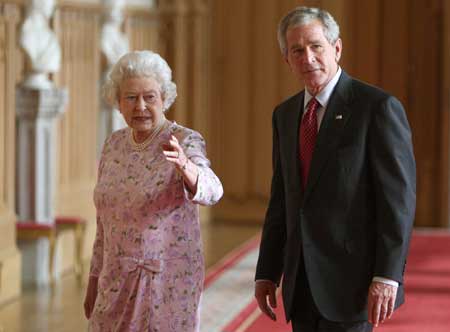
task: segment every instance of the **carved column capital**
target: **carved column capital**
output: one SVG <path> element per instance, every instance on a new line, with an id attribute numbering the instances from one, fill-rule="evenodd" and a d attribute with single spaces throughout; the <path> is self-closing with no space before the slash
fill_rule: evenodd
<path id="1" fill-rule="evenodd" d="M 0 4 L 0 15 L 6 18 L 7 21 L 11 21 L 15 22 L 19 21 L 20 17 L 20 10 L 18 5 L 13 3 L 2 3 L 4 4 Z"/>
<path id="2" fill-rule="evenodd" d="M 56 117 L 64 112 L 65 106 L 68 100 L 68 93 L 66 89 L 52 88 L 54 89 L 31 89 L 19 86 L 16 91 L 16 115 L 19 119 L 30 120 L 41 118 L 51 119 Z"/>
<path id="3" fill-rule="evenodd" d="M 189 9 L 191 6 L 191 1 L 187 0 L 160 0 L 159 3 L 159 8 L 164 11 L 175 13 L 179 15 L 185 15 L 188 13 Z"/>

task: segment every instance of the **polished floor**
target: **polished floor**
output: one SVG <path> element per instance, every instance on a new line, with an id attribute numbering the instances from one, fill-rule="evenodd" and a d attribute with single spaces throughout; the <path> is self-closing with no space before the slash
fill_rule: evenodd
<path id="1" fill-rule="evenodd" d="M 0 307 L 0 332 L 75 332 L 86 331 L 87 323 L 83 313 L 83 302 L 86 284 L 85 285 L 86 275 L 80 284 L 71 273 L 62 277 L 53 288 L 32 289 L 24 291 L 21 298 Z M 202 230 L 205 252 L 206 267 L 210 267 L 230 251 L 259 232 L 259 227 L 253 226 L 229 225 L 218 223 L 213 223 L 204 226 Z"/>

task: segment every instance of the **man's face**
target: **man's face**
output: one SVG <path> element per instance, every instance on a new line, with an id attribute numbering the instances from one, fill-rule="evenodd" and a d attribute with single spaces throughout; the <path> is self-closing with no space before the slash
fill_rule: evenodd
<path id="1" fill-rule="evenodd" d="M 285 59 L 294 74 L 299 80 L 304 83 L 309 93 L 316 95 L 320 92 L 333 77 L 337 71 L 342 48 L 342 43 L 339 38 L 333 46 L 325 37 L 322 24 L 319 21 L 315 20 L 307 24 L 291 27 L 286 31 L 287 51 Z"/>

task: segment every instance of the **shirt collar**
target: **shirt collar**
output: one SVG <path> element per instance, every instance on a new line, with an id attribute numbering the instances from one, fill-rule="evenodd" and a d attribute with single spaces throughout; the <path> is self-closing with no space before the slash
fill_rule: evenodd
<path id="1" fill-rule="evenodd" d="M 315 97 L 320 104 L 321 107 L 326 108 L 327 105 L 330 97 L 341 75 L 342 71 L 342 70 L 339 66 L 337 71 L 333 78 L 329 81 L 327 85 L 322 89 L 316 97 L 315 95 Z M 304 104 L 304 108 L 307 108 L 306 107 L 309 102 L 313 97 L 308 91 L 309 90 L 305 89 Z"/>

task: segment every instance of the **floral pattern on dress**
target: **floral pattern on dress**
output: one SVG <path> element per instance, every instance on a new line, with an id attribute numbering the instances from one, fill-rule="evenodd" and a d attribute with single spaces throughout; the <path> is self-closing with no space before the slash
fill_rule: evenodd
<path id="1" fill-rule="evenodd" d="M 94 194 L 94 199 L 97 211 L 97 229 L 89 275 L 98 277 L 98 294 L 89 324 L 89 330 L 93 332 L 190 332 L 199 330 L 199 305 L 204 279 L 204 263 L 199 220 L 199 205 L 213 205 L 222 197 L 223 189 L 220 181 L 211 169 L 206 155 L 205 140 L 196 132 L 172 122 L 143 152 L 135 150 L 130 141 L 130 127 L 114 132 L 105 143 L 100 162 L 98 179 Z M 183 179 L 173 164 L 165 160 L 161 145 L 169 140 L 171 134 L 176 136 L 186 155 L 198 168 L 197 192 L 193 196 L 185 186 Z"/>

